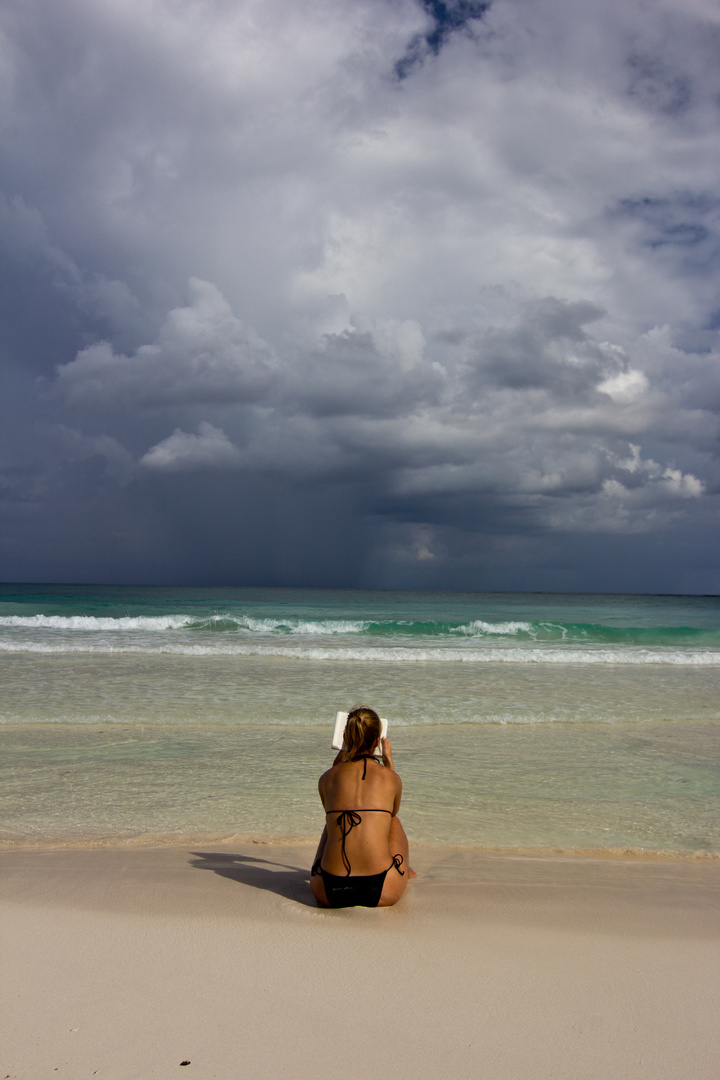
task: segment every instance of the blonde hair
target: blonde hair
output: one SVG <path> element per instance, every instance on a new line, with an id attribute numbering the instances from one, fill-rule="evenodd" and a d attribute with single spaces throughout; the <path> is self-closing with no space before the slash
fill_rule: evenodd
<path id="1" fill-rule="evenodd" d="M 358 706 L 349 713 L 344 732 L 344 748 L 347 760 L 353 760 L 364 755 L 371 754 L 375 743 L 381 736 L 381 723 L 380 718 L 374 710 L 366 706 Z"/>

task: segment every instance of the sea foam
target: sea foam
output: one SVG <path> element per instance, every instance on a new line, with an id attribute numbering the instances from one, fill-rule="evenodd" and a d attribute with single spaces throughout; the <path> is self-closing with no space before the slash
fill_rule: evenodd
<path id="1" fill-rule="evenodd" d="M 688 651 L 669 649 L 647 649 L 627 647 L 578 649 L 536 648 L 497 648 L 406 647 L 298 646 L 275 644 L 246 644 L 225 642 L 209 645 L 167 641 L 119 644 L 101 641 L 83 643 L 75 640 L 62 642 L 12 641 L 0 640 L 0 652 L 54 654 L 106 654 L 117 653 L 216 656 L 224 655 L 282 657 L 290 660 L 384 662 L 400 664 L 430 662 L 455 663 L 552 664 L 586 664 L 706 666 L 720 666 L 720 652 L 708 650 Z"/>

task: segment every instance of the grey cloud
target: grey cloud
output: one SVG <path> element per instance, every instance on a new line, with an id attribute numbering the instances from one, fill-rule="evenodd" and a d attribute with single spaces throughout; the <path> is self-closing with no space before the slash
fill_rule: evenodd
<path id="1" fill-rule="evenodd" d="M 288 384 L 283 390 L 283 399 L 296 409 L 320 416 L 349 415 L 398 416 L 411 411 L 421 403 L 437 404 L 443 385 L 443 373 L 439 366 L 427 362 L 423 355 L 424 339 L 418 323 L 407 322 L 378 325 L 373 332 L 354 329 L 325 337 L 321 348 L 299 359 L 290 371 Z"/>
<path id="2" fill-rule="evenodd" d="M 609 361 L 617 358 L 603 352 L 585 333 L 583 326 L 601 318 L 605 313 L 601 308 L 586 302 L 567 303 L 550 298 L 531 305 L 518 327 L 508 330 L 489 329 L 481 338 L 476 347 L 476 355 L 469 360 L 467 380 L 469 386 L 477 392 L 486 382 L 514 389 L 546 388 L 563 397 L 577 397 L 598 384 L 602 378 L 612 372 Z"/>
<path id="3" fill-rule="evenodd" d="M 82 350 L 72 362 L 58 367 L 57 386 L 69 404 L 118 403 L 156 407 L 174 404 L 238 402 L 257 399 L 265 392 L 272 378 L 273 360 L 271 349 L 238 319 L 218 289 L 211 283 L 190 279 L 191 303 L 170 311 L 154 344 L 141 346 L 133 356 L 117 355 L 109 342 L 98 342 Z"/>
<path id="4" fill-rule="evenodd" d="M 326 416 L 350 414 L 395 415 L 412 409 L 420 402 L 437 401 L 443 383 L 441 367 L 424 359 L 425 340 L 417 322 L 382 320 L 364 332 L 355 327 L 338 334 L 325 334 L 315 348 L 291 347 L 289 355 L 278 359 L 271 347 L 239 319 L 215 285 L 191 278 L 189 305 L 169 311 L 154 343 L 141 346 L 132 357 L 116 353 L 108 341 L 95 342 L 79 352 L 75 360 L 57 368 L 56 388 L 69 405 L 139 406 L 144 407 L 240 403 L 258 403 L 292 413 L 297 411 Z"/>
<path id="5" fill-rule="evenodd" d="M 570 440 L 566 434 L 554 440 L 543 439 L 518 429 L 515 439 L 508 439 L 504 448 L 498 445 L 490 452 L 472 454 L 471 443 L 466 448 L 466 460 L 437 462 L 398 472 L 394 490 L 401 496 L 484 493 L 500 500 L 514 500 L 519 496 L 539 496 L 543 501 L 536 504 L 531 516 L 542 520 L 553 500 L 564 502 L 578 495 L 602 495 L 606 505 L 613 498 L 631 511 L 637 509 L 639 519 L 647 506 L 674 503 L 679 499 L 699 499 L 704 493 L 704 483 L 691 473 L 642 457 L 639 444 L 626 444 L 623 452 L 612 450 L 596 441 L 579 438 Z M 640 500 L 630 493 L 641 491 L 644 497 Z"/>
<path id="6" fill-rule="evenodd" d="M 131 479 L 135 470 L 135 462 L 128 450 L 116 439 L 108 435 L 88 436 L 82 432 L 64 425 L 59 425 L 48 430 L 47 437 L 55 443 L 65 461 L 71 462 L 82 461 L 98 456 L 105 460 L 105 472 L 108 477 L 122 485 L 127 484 Z"/>
<path id="7" fill-rule="evenodd" d="M 650 109 L 657 110 L 670 115 L 681 115 L 689 106 L 692 95 L 692 80 L 685 74 L 679 73 L 657 56 L 632 53 L 627 61 L 630 72 L 628 87 L 628 93 Z"/>
<path id="8" fill-rule="evenodd" d="M 42 215 L 36 207 L 28 206 L 20 195 L 10 200 L 0 191 L 0 234 L 6 253 L 17 265 L 49 281 L 60 296 L 98 324 L 105 324 L 114 331 L 125 331 L 142 325 L 142 313 L 140 303 L 125 281 L 107 278 L 102 272 L 85 273 L 67 253 L 53 243 Z"/>
<path id="9" fill-rule="evenodd" d="M 499 581 L 533 588 L 532 564 L 555 567 L 546 582 L 598 582 L 587 568 L 605 559 L 605 584 L 647 582 L 646 562 L 678 581 L 719 585 L 712 532 L 720 487 L 717 299 L 720 280 L 716 147 L 720 126 L 719 22 L 713 4 L 616 0 L 467 3 L 366 0 L 216 4 L 26 0 L 6 22 L 8 66 L 0 227 L 3 234 L 8 535 L 3 550 L 9 573 L 186 578 L 204 558 L 233 574 L 236 540 L 247 580 L 374 583 L 464 586 Z M 326 522 L 321 568 L 314 561 L 313 524 Z M 298 547 L 275 524 L 287 512 L 298 522 Z M 562 577 L 582 549 L 586 567 Z"/>
<path id="10" fill-rule="evenodd" d="M 195 303 L 170 313 L 154 347 L 142 347 L 134 358 L 116 357 L 106 344 L 90 347 L 59 374 L 59 382 L 71 378 L 69 397 L 76 405 L 84 400 L 156 405 L 219 408 L 227 418 L 223 425 L 200 419 L 196 435 L 180 426 L 144 452 L 139 465 L 158 473 L 219 469 L 310 479 L 335 477 L 359 484 L 371 481 L 390 498 L 476 495 L 506 503 L 523 498 L 527 520 L 564 522 L 563 527 L 646 530 L 658 522 L 656 508 L 704 496 L 704 480 L 668 457 L 662 464 L 642 452 L 642 442 L 695 444 L 700 454 L 718 435 L 717 419 L 709 410 L 685 410 L 669 376 L 694 360 L 656 333 L 647 340 L 638 365 L 618 346 L 595 340 L 586 329 L 605 315 L 597 305 L 549 298 L 526 305 L 515 327 L 488 328 L 477 343 L 466 335 L 447 334 L 443 345 L 460 356 L 446 367 L 426 359 L 427 341 L 418 322 L 377 322 L 369 329 L 324 336 L 321 348 L 303 353 L 293 344 L 287 357 L 270 356 L 269 345 L 255 345 L 268 358 L 247 402 L 255 411 L 230 416 L 227 411 L 244 390 L 237 349 L 251 336 L 214 285 L 194 282 Z M 555 501 L 596 496 L 598 511 L 557 509 Z M 654 368 L 664 370 L 667 383 L 663 391 L 653 386 Z M 141 367 L 161 361 L 162 382 Z"/>
<path id="11" fill-rule="evenodd" d="M 622 200 L 610 213 L 622 221 L 626 220 L 633 231 L 635 242 L 650 249 L 661 257 L 688 271 L 702 272 L 720 256 L 720 200 L 708 193 L 679 192 L 665 197 L 646 196 Z"/>

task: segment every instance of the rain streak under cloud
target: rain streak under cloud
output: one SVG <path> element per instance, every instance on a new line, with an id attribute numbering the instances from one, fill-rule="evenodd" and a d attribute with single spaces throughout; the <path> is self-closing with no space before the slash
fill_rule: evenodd
<path id="1" fill-rule="evenodd" d="M 2 5 L 3 152 L 0 233 L 3 271 L 4 529 L 1 578 L 31 580 L 717 592 L 720 380 L 720 11 L 714 0 L 491 0 L 332 0 L 192 3 L 187 0 L 26 0 Z"/>

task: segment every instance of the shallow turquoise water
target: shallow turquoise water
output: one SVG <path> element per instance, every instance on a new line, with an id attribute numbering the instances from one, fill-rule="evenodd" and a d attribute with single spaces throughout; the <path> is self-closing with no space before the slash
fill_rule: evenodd
<path id="1" fill-rule="evenodd" d="M 0 720 L 2 837 L 9 842 L 49 843 L 233 836 L 301 838 L 320 831 L 317 777 L 330 763 L 330 725 L 336 711 L 366 700 L 388 718 L 398 768 L 405 783 L 403 818 L 413 840 L 487 846 L 578 849 L 611 848 L 720 852 L 720 652 L 717 645 L 720 609 L 717 598 L 504 596 L 496 594 L 339 593 L 334 591 L 81 589 L 4 586 L 0 600 Z"/>
<path id="2" fill-rule="evenodd" d="M 413 841 L 500 847 L 720 852 L 720 723 L 655 721 L 640 724 L 434 726 L 398 729 L 394 755 L 405 785 L 401 817 Z M 231 837 L 300 839 L 319 835 L 324 820 L 317 796 L 317 776 L 331 761 L 326 728 L 267 728 L 251 726 L 84 725 L 8 725 L 0 730 L 3 764 L 1 807 L 5 840 L 17 843 L 109 842 L 133 839 L 157 840 Z"/>

